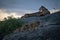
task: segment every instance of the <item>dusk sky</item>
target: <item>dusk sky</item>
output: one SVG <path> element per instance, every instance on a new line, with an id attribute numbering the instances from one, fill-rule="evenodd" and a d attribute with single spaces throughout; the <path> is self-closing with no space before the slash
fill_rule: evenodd
<path id="1" fill-rule="evenodd" d="M 1 19 L 10 15 L 14 15 L 16 17 L 24 15 L 26 13 L 36 12 L 41 6 L 41 5 L 45 6 L 48 10 L 54 9 L 52 8 L 60 9 L 60 0 L 0 0 L 0 19 Z"/>

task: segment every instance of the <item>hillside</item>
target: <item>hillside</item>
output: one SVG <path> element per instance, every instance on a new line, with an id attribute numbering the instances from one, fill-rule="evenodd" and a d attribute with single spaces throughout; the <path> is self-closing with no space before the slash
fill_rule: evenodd
<path id="1" fill-rule="evenodd" d="M 55 13 L 51 14 L 50 13 L 45 7 L 41 7 L 38 12 L 29 14 L 26 14 L 22 17 L 21 18 L 24 22 L 23 26 L 21 28 L 17 28 L 19 29 L 18 32 L 16 30 L 15 32 L 5 36 L 3 40 L 60 40 L 60 11 Z"/>

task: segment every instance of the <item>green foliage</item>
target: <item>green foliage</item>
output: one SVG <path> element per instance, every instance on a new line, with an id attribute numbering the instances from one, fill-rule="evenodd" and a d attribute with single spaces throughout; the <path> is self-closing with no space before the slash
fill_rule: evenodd
<path id="1" fill-rule="evenodd" d="M 13 32 L 15 29 L 22 26 L 24 22 L 23 23 L 22 19 L 18 18 L 18 19 L 11 17 L 7 17 L 9 18 L 4 18 L 4 21 L 0 21 L 0 33 L 4 35 L 6 35 Z"/>

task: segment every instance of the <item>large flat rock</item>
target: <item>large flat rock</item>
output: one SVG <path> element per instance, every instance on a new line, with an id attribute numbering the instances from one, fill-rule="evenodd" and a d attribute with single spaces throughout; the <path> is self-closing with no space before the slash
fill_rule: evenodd
<path id="1" fill-rule="evenodd" d="M 26 24 L 29 24 L 36 21 L 40 21 L 40 25 L 37 27 L 38 28 L 32 31 L 21 32 L 13 33 L 10 34 L 5 36 L 3 40 L 60 40 L 60 12 L 56 12 L 58 13 L 50 14 L 45 16 L 35 17 L 31 17 L 23 19 Z"/>

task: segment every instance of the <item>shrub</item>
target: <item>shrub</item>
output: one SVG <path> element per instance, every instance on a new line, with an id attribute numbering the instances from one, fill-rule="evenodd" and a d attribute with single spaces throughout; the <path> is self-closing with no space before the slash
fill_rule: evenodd
<path id="1" fill-rule="evenodd" d="M 23 23 L 24 23 L 22 19 L 18 18 L 18 19 L 11 17 L 7 17 L 9 18 L 4 18 L 4 20 L 2 21 L 0 21 L 0 35 L 6 35 L 13 32 L 16 28 L 21 27 Z"/>

